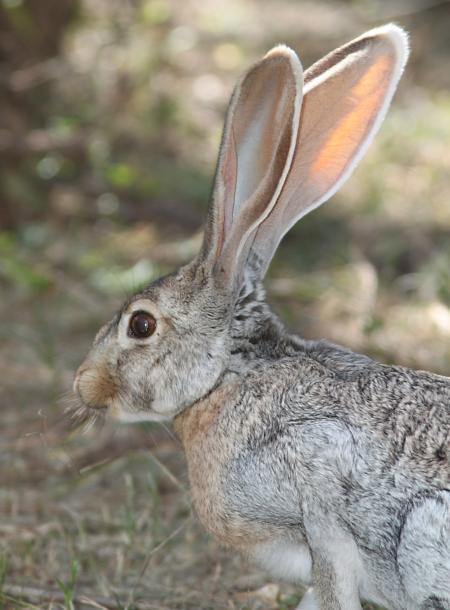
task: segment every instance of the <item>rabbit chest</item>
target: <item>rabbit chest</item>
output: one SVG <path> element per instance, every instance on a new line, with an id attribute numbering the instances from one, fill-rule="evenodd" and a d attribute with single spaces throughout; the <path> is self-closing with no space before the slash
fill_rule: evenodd
<path id="1" fill-rule="evenodd" d="M 268 524 L 264 527 L 249 515 L 244 514 L 236 508 L 234 497 L 236 493 L 240 493 L 246 484 L 245 480 L 233 482 L 230 489 L 229 465 L 234 463 L 241 443 L 241 435 L 237 423 L 227 416 L 226 411 L 234 408 L 236 389 L 232 386 L 221 386 L 205 399 L 197 403 L 178 416 L 174 421 L 174 429 L 182 442 L 187 458 L 191 490 L 196 511 L 205 529 L 221 542 L 244 551 L 278 536 L 280 527 Z"/>

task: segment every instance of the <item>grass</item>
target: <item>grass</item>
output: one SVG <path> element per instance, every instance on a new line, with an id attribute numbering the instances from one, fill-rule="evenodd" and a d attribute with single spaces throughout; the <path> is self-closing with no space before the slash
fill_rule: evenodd
<path id="1" fill-rule="evenodd" d="M 226 12 L 214 3 L 186 3 L 189 15 L 168 0 L 154 0 L 138 3 L 84 2 L 84 19 L 71 29 L 59 60 L 62 74 L 52 81 L 47 117 L 29 129 L 44 128 L 59 138 L 81 137 L 83 151 L 74 158 L 58 149 L 31 155 L 2 169 L 3 187 L 19 220 L 11 229 L 0 228 L 0 368 L 1 374 L 0 433 L 0 608 L 65 609 L 103 608 L 135 610 L 291 610 L 299 601 L 299 589 L 275 582 L 207 537 L 192 512 L 184 458 L 171 431 L 155 425 L 94 427 L 83 434 L 75 433 L 64 416 L 62 396 L 69 392 L 74 374 L 99 326 L 114 313 L 127 293 L 190 258 L 200 245 L 200 220 L 206 203 L 227 95 L 238 71 L 276 42 L 284 40 L 301 50 L 306 65 L 320 54 L 372 25 L 377 5 L 371 2 L 316 2 L 296 21 L 297 3 L 269 1 L 263 15 L 251 1 L 228 3 Z M 369 155 L 334 201 L 305 219 L 285 238 L 266 281 L 271 302 L 292 329 L 306 337 L 327 337 L 386 361 L 448 373 L 450 369 L 449 210 L 446 197 L 449 190 L 450 101 L 440 51 L 420 52 L 425 39 L 431 50 L 447 17 L 438 12 L 406 17 L 401 22 L 412 31 L 413 57 L 402 89 Z"/>
<path id="2" fill-rule="evenodd" d="M 68 581 L 64 581 L 57 579 L 57 584 L 64 597 L 64 605 L 67 610 L 74 610 L 75 591 L 76 587 L 78 571 L 78 560 L 72 560 L 70 568 L 70 576 Z"/>

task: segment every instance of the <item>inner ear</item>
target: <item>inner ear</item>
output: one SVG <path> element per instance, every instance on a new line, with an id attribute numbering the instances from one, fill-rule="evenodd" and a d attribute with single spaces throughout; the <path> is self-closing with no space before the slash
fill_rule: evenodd
<path id="1" fill-rule="evenodd" d="M 403 70 L 408 54 L 407 36 L 399 27 L 391 25 L 375 29 L 331 53 L 306 72 L 300 125 L 295 152 L 287 180 L 271 214 L 258 228 L 252 247 L 255 254 L 265 262 L 264 273 L 282 237 L 300 218 L 331 197 L 350 175 L 363 155 L 381 123 L 385 115 Z"/>
<path id="2" fill-rule="evenodd" d="M 283 151 L 285 159 L 290 142 L 290 132 L 285 134 L 285 109 L 293 95 L 292 89 L 285 84 L 289 82 L 290 68 L 283 59 L 274 57 L 271 62 L 250 73 L 241 87 L 241 105 L 233 123 L 232 137 L 234 141 L 237 169 L 234 203 L 231 211 L 233 220 L 247 201 L 259 190 L 263 190 L 266 182 L 273 188 L 273 181 L 279 179 L 279 175 L 273 174 L 277 159 Z"/>
<path id="3" fill-rule="evenodd" d="M 202 251 L 200 258 L 209 262 L 215 270 L 228 280 L 241 274 L 252 233 L 271 210 L 281 190 L 293 157 L 300 113 L 302 86 L 303 82 L 301 65 L 295 53 L 286 47 L 276 47 L 242 77 L 235 88 L 227 113 L 213 194 Z"/>

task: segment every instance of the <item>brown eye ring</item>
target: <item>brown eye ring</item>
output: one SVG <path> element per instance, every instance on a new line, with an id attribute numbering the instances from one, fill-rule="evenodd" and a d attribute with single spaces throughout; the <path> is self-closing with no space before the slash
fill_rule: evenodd
<path id="1" fill-rule="evenodd" d="M 135 312 L 134 312 L 129 321 L 128 326 L 128 331 L 127 333 L 129 337 L 141 339 L 150 337 L 156 331 L 156 320 L 152 315 L 145 311 L 140 310 Z"/>

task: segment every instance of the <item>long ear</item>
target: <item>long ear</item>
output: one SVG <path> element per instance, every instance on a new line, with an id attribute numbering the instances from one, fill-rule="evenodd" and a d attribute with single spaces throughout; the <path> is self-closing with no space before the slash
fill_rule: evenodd
<path id="1" fill-rule="evenodd" d="M 408 47 L 407 34 L 400 28 L 391 24 L 370 31 L 326 56 L 305 72 L 305 83 L 300 124 L 294 157 L 289 174 L 277 203 L 267 218 L 259 227 L 254 238 L 252 249 L 260 264 L 260 274 L 264 274 L 276 248 L 286 231 L 303 216 L 330 198 L 349 176 L 363 155 L 379 127 L 386 113 L 408 57 Z"/>
<path id="2" fill-rule="evenodd" d="M 265 57 L 246 72 L 235 87 L 228 109 L 216 173 L 215 183 L 200 260 L 211 266 L 215 272 L 231 282 L 238 281 L 256 226 L 268 215 L 278 199 L 293 159 L 299 123 L 303 81 L 302 67 L 295 53 L 284 45 L 271 50 Z"/>

